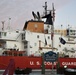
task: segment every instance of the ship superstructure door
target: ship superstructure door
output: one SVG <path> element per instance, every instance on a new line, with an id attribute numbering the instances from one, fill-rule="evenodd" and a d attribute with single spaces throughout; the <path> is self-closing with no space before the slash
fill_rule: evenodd
<path id="1" fill-rule="evenodd" d="M 29 51 L 28 53 L 29 45 L 29 41 L 26 40 L 26 30 L 23 34 L 22 32 L 22 39 L 23 47 L 26 52 L 26 55 L 28 55 Z"/>
<path id="2" fill-rule="evenodd" d="M 2 40 L 0 40 L 0 54 L 1 56 L 3 52 L 6 47 L 6 42 Z"/>
<path id="3" fill-rule="evenodd" d="M 26 55 L 29 55 L 29 41 L 25 41 L 23 42 L 24 44 L 24 50 L 26 51 Z"/>
<path id="4" fill-rule="evenodd" d="M 5 48 L 5 46 L 6 42 L 2 40 L 0 40 L 0 48 Z"/>

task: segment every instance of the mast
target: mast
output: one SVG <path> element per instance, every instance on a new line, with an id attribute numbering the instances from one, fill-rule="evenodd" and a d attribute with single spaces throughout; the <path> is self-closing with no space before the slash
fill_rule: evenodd
<path id="1" fill-rule="evenodd" d="M 47 2 L 45 2 L 45 6 L 43 6 L 45 10 L 44 13 L 46 16 L 47 14 Z"/>
<path id="2" fill-rule="evenodd" d="M 2 21 L 2 30 L 4 30 L 4 25 L 5 21 Z"/>
<path id="3" fill-rule="evenodd" d="M 10 22 L 11 18 L 9 18 L 8 27 L 7 28 L 10 32 Z"/>
<path id="4" fill-rule="evenodd" d="M 53 40 L 54 32 L 54 26 L 55 14 L 54 3 L 52 3 L 52 19 L 53 23 L 51 27 L 51 34 L 52 46 L 52 51 L 53 51 L 54 39 Z"/>
<path id="5" fill-rule="evenodd" d="M 53 51 L 54 46 L 53 48 L 54 41 L 53 43 L 54 39 L 53 41 L 54 31 L 54 27 L 55 15 L 54 3 L 52 3 L 52 10 L 47 10 L 47 2 L 45 2 L 45 6 L 43 6 L 45 10 L 44 14 L 46 15 L 44 16 L 48 15 L 47 12 L 48 11 L 52 11 L 50 13 L 52 12 L 52 17 L 51 14 L 49 16 L 51 16 L 52 20 L 51 27 L 51 38 L 52 50 Z M 43 16 L 43 18 L 44 18 L 44 17 Z M 51 21 L 51 20 L 50 19 L 50 21 Z"/>
<path id="6" fill-rule="evenodd" d="M 54 49 L 54 42 L 53 38 L 54 34 L 54 19 L 55 21 L 54 17 L 55 19 L 55 14 L 54 3 L 52 3 L 52 20 L 53 24 L 51 26 L 51 34 L 52 46 L 52 52 Z M 52 73 L 54 73 L 53 68 L 54 70 L 54 62 L 52 62 Z"/>

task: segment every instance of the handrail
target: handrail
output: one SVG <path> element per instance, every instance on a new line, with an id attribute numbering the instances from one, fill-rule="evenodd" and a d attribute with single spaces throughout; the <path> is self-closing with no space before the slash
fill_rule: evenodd
<path id="1" fill-rule="evenodd" d="M 4 72 L 3 75 L 8 75 L 6 74 L 10 75 L 13 75 L 15 68 L 15 64 L 14 59 L 10 59 L 10 62 Z"/>

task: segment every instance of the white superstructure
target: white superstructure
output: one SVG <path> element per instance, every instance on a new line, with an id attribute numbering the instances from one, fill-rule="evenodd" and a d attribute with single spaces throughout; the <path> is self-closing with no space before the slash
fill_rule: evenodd
<path id="1" fill-rule="evenodd" d="M 31 55 L 40 56 L 43 51 L 44 53 L 52 50 L 51 43 L 52 45 L 51 41 L 52 43 L 51 36 L 51 25 L 46 24 L 45 25 L 43 21 L 28 21 L 26 29 L 25 26 L 23 31 L 18 31 L 20 30 L 13 31 L 1 30 L 0 33 L 0 53 L 1 55 L 3 51 L 12 49 L 13 50 L 15 49 L 20 51 L 23 50 L 21 51 L 26 51 L 26 55 L 30 56 Z M 59 52 L 61 56 L 65 54 L 65 55 L 69 55 L 71 57 L 75 57 L 76 49 L 76 38 L 74 36 L 74 31 L 73 33 L 71 32 L 72 36 L 70 34 L 68 37 L 67 30 L 66 28 L 64 31 L 64 32 L 63 31 L 62 33 L 62 30 L 54 30 L 54 41 L 53 39 L 54 43 L 54 47 L 53 51 L 55 52 Z M 61 37 L 67 42 L 64 44 L 61 43 L 59 38 L 61 38 Z M 72 30 L 76 31 L 76 30 L 75 30 L 71 28 L 71 31 L 72 31 Z M 35 28 L 35 24 L 37 27 L 38 28 Z M 63 34 L 63 33 L 65 32 L 65 34 Z"/>

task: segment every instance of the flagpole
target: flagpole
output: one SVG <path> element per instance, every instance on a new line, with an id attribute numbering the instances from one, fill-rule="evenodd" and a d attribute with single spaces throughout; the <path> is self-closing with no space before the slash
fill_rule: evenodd
<path id="1" fill-rule="evenodd" d="M 61 39 L 63 34 L 62 31 L 62 26 L 64 25 L 61 25 Z"/>
<path id="2" fill-rule="evenodd" d="M 69 35 L 68 34 L 68 41 L 71 39 L 69 38 L 70 34 L 70 27 L 69 26 L 71 25 L 68 24 Z"/>
<path id="3" fill-rule="evenodd" d="M 42 61 L 41 70 L 41 74 L 44 75 L 45 75 L 45 70 L 44 59 L 44 53 L 42 53 Z"/>
<path id="4" fill-rule="evenodd" d="M 52 7 L 53 9 L 52 10 L 53 14 L 52 12 L 53 16 L 52 14 L 52 20 L 53 24 L 51 26 L 51 34 L 52 46 L 52 51 L 53 51 L 54 39 L 53 40 L 54 32 L 54 22 L 55 14 L 54 3 L 52 3 Z"/>
<path id="5" fill-rule="evenodd" d="M 52 50 L 53 52 L 54 42 L 54 38 L 53 40 L 54 32 L 54 22 L 55 14 L 54 3 L 52 3 L 52 9 L 53 7 L 52 12 L 52 20 L 53 24 L 51 26 L 51 36 L 52 46 Z M 53 72 L 54 66 L 54 62 L 52 62 L 52 73 L 55 73 Z"/>

